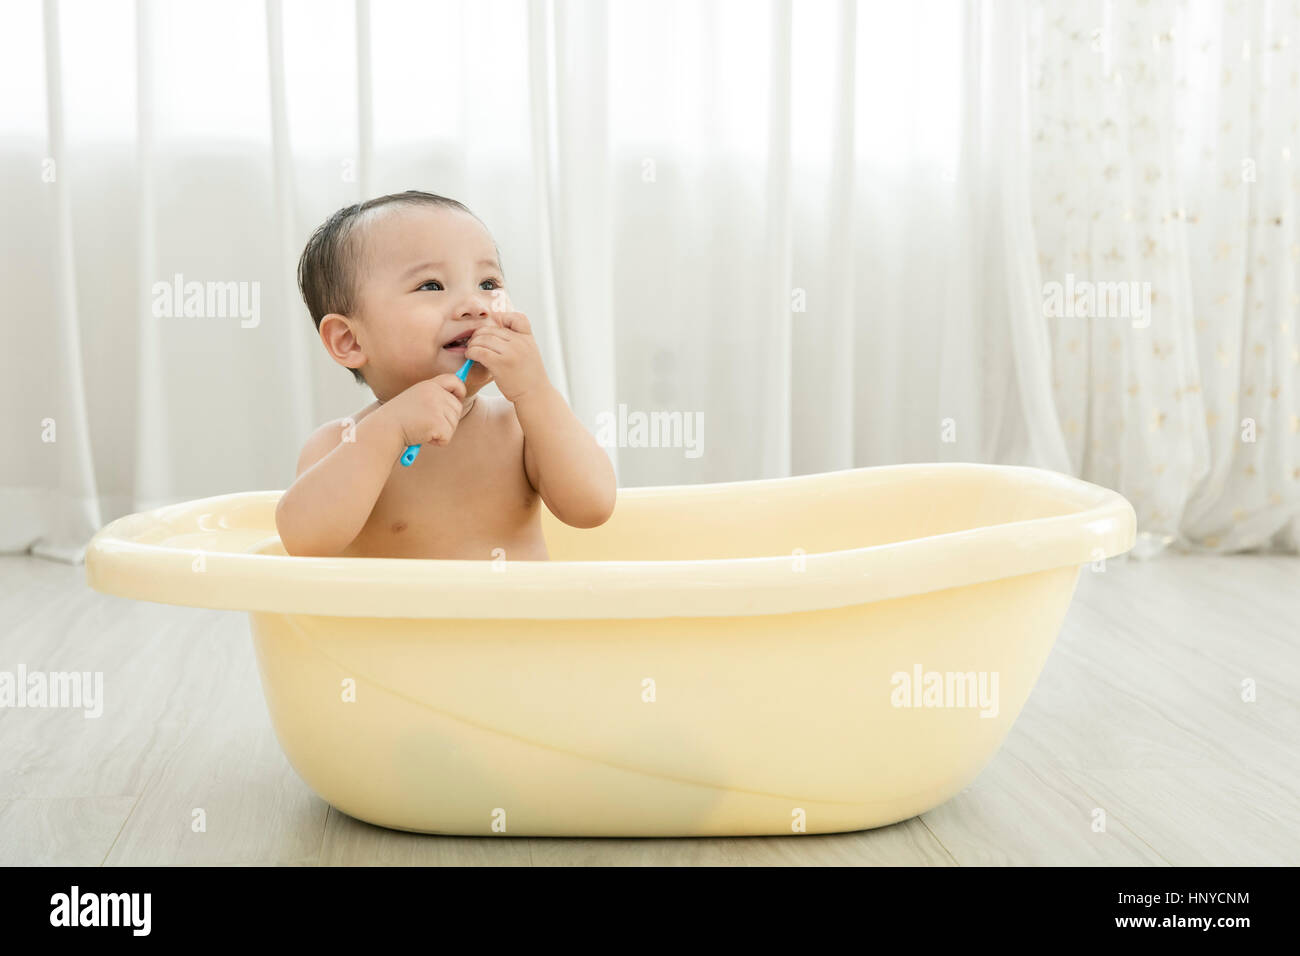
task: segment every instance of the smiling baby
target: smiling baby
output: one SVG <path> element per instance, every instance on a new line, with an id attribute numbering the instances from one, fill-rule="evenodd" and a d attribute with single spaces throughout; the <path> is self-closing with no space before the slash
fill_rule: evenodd
<path id="1" fill-rule="evenodd" d="M 410 190 L 341 209 L 316 230 L 302 254 L 298 270 L 300 289 L 329 356 L 371 389 L 377 400 L 349 418 L 326 423 L 311 435 L 301 451 L 295 481 L 278 502 L 275 518 L 282 544 L 289 555 L 471 559 L 546 560 L 548 556 L 540 525 L 540 501 L 565 524 L 584 529 L 604 524 L 614 509 L 616 480 L 609 458 L 548 380 L 528 319 L 510 304 L 496 243 L 482 222 L 457 200 Z M 422 447 L 409 468 L 399 462 L 406 447 Z M 478 394 L 493 380 L 504 398 Z M 464 383 L 455 375 L 468 358 L 474 362 Z"/>

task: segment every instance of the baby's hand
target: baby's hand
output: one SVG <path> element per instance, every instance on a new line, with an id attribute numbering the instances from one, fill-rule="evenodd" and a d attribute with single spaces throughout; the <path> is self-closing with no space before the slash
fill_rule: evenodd
<path id="1" fill-rule="evenodd" d="M 447 373 L 414 384 L 386 403 L 385 408 L 402 432 L 404 445 L 432 444 L 441 446 L 448 444 L 458 425 L 466 392 L 466 385 L 454 374 Z"/>
<path id="2" fill-rule="evenodd" d="M 485 368 L 505 398 L 515 404 L 525 395 L 548 383 L 540 352 L 527 318 L 522 312 L 494 310 L 490 313 L 495 324 L 480 327 L 471 335 L 465 355 Z"/>

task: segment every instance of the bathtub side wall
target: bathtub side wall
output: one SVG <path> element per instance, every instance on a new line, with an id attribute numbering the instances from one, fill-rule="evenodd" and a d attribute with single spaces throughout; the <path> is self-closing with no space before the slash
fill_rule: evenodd
<path id="1" fill-rule="evenodd" d="M 746 835 L 836 832 L 885 825 L 930 809 L 966 787 L 997 750 L 1032 689 L 1051 648 L 1079 576 L 1074 567 L 855 607 L 761 617 L 630 620 L 391 620 L 251 614 L 255 646 L 271 719 L 285 753 L 303 780 L 336 808 L 371 823 L 411 830 L 472 835 L 605 836 Z M 996 688 L 995 708 L 947 695 L 970 683 L 933 684 L 932 674 L 984 674 L 986 692 Z M 899 675 L 912 679 L 921 670 L 921 686 L 908 689 Z"/>

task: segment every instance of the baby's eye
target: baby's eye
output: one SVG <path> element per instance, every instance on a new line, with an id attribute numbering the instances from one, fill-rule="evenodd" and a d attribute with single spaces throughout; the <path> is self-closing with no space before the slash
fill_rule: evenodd
<path id="1" fill-rule="evenodd" d="M 424 290 L 425 286 L 432 285 L 438 286 L 438 289 L 441 290 L 441 283 L 437 280 L 429 280 L 421 284 L 418 290 Z M 430 291 L 436 291 L 434 290 L 427 290 Z"/>
<path id="2" fill-rule="evenodd" d="M 485 284 L 491 284 L 491 289 L 497 289 L 501 287 L 497 280 L 493 279 L 487 279 L 480 283 L 481 286 Z"/>

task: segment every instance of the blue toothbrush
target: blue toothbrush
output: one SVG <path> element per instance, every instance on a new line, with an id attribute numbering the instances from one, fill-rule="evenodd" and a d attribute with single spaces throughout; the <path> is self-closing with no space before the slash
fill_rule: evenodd
<path id="1" fill-rule="evenodd" d="M 400 459 L 401 464 L 405 467 L 411 465 L 419 453 L 421 445 L 414 444 L 407 447 Z M 472 365 L 474 364 L 474 360 L 467 360 L 455 375 L 464 383 Z"/>

